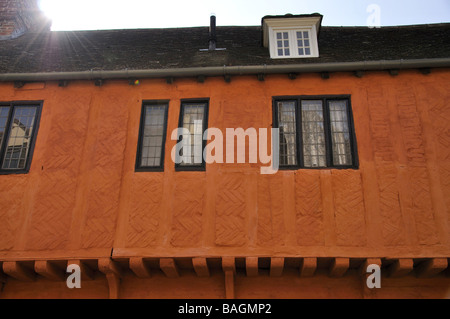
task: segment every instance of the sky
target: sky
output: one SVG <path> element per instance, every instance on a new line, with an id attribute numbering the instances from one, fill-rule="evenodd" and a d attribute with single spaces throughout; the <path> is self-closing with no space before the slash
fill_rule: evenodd
<path id="1" fill-rule="evenodd" d="M 217 25 L 221 26 L 242 25 L 260 25 L 262 17 L 266 15 L 307 14 L 318 12 L 324 16 L 322 25 L 331 26 L 366 26 L 374 23 L 378 26 L 387 26 L 434 23 L 450 22 L 450 0 L 230 0 L 226 1 L 211 0 L 60 0 L 39 0 L 41 8 L 53 22 L 51 30 L 85 30 L 108 29 L 145 28 L 164 28 L 208 26 L 211 13 L 216 15 Z"/>

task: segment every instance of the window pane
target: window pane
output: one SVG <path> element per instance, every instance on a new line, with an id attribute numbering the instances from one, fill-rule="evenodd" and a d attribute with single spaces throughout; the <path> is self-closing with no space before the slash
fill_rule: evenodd
<path id="1" fill-rule="evenodd" d="M 351 147 L 350 140 L 349 124 L 347 115 L 348 109 L 347 100 L 341 100 L 339 101 L 329 101 L 331 132 L 332 140 L 333 162 L 334 165 L 352 165 Z"/>
<path id="2" fill-rule="evenodd" d="M 280 142 L 280 146 L 279 150 L 280 154 L 280 166 L 293 165 L 297 165 L 297 148 L 296 115 L 295 110 L 296 106 L 294 101 L 285 101 L 277 103 L 278 113 L 278 121 Z"/>
<path id="3" fill-rule="evenodd" d="M 204 120 L 206 104 L 204 103 L 191 103 L 187 104 L 183 104 L 182 107 L 183 116 L 182 123 L 182 127 L 189 130 L 189 136 L 182 135 L 183 142 L 183 147 L 180 153 L 181 157 L 181 161 L 180 165 L 185 166 L 201 166 L 203 162 L 203 134 L 205 129 L 204 124 Z"/>
<path id="4" fill-rule="evenodd" d="M 324 127 L 323 108 L 322 101 L 318 100 L 305 100 L 301 102 L 302 126 L 303 153 L 304 165 L 306 167 L 326 167 L 326 150 Z"/>
<path id="5" fill-rule="evenodd" d="M 298 51 L 299 55 L 311 55 L 311 50 L 310 46 L 309 33 L 308 31 L 304 31 L 302 32 L 296 32 L 297 38 L 297 43 Z"/>
<path id="6" fill-rule="evenodd" d="M 289 44 L 289 39 L 288 32 L 277 32 L 276 37 L 277 35 L 277 52 L 279 56 L 288 56 L 290 55 Z"/>
<path id="7" fill-rule="evenodd" d="M 26 161 L 30 147 L 37 107 L 28 106 L 21 106 L 19 107 L 15 107 L 11 122 L 7 144 L 2 167 L 4 169 L 24 169 L 26 165 Z"/>
<path id="8" fill-rule="evenodd" d="M 0 107 L 0 150 L 3 144 L 3 140 L 6 132 L 5 133 L 8 117 L 10 108 L 8 107 Z"/>
<path id="9" fill-rule="evenodd" d="M 144 107 L 145 117 L 143 135 L 142 139 L 140 165 L 142 167 L 157 167 L 161 166 L 161 159 L 164 145 L 163 144 L 164 137 L 165 119 L 167 109 L 167 105 L 147 105 Z"/>

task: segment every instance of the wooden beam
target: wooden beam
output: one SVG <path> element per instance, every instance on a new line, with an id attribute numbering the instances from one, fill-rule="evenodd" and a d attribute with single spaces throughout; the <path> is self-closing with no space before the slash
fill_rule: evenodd
<path id="1" fill-rule="evenodd" d="M 21 281 L 34 281 L 35 279 L 35 274 L 33 270 L 24 266 L 24 265 L 16 261 L 11 261 L 9 262 L 4 262 L 3 265 L 3 272 L 9 276 Z"/>
<path id="2" fill-rule="evenodd" d="M 173 258 L 161 258 L 160 261 L 160 266 L 161 270 L 165 273 L 166 276 L 170 278 L 174 278 L 179 277 L 179 273 L 178 268 Z"/>
<path id="3" fill-rule="evenodd" d="M 423 278 L 427 278 L 432 277 L 436 275 L 445 270 L 448 266 L 448 262 L 447 258 L 433 258 L 420 263 L 416 268 L 416 273 L 418 277 Z"/>
<path id="4" fill-rule="evenodd" d="M 395 260 L 394 260 L 393 264 L 391 264 L 388 268 L 388 273 L 389 277 L 398 278 L 398 277 L 402 277 L 412 272 L 413 270 L 413 259 L 408 259 L 403 258 Z"/>
<path id="5" fill-rule="evenodd" d="M 232 270 L 228 270 L 226 271 L 225 272 L 225 293 L 226 299 L 233 299 L 235 298 L 234 283 L 234 277 L 235 275 L 233 271 Z"/>
<path id="6" fill-rule="evenodd" d="M 329 272 L 329 276 L 332 277 L 340 277 L 344 276 L 347 271 L 349 267 L 349 258 L 334 258 L 330 267 Z"/>
<path id="7" fill-rule="evenodd" d="M 371 273 L 367 273 L 367 267 L 370 265 L 377 265 L 381 268 L 382 263 L 380 258 L 369 258 L 364 261 L 360 267 L 359 272 L 362 279 L 361 281 L 362 293 L 364 299 L 370 299 L 377 298 L 377 289 L 372 289 L 368 288 L 367 283 L 367 279 L 370 274 Z"/>
<path id="8" fill-rule="evenodd" d="M 246 273 L 248 277 L 253 277 L 258 276 L 258 257 L 246 257 Z"/>
<path id="9" fill-rule="evenodd" d="M 1 261 L 0 263 L 0 283 L 5 283 L 6 281 L 6 275 L 3 271 L 3 266 L 2 268 L 3 263 Z"/>
<path id="10" fill-rule="evenodd" d="M 63 269 L 57 266 L 53 263 L 49 261 L 41 260 L 39 260 L 35 262 L 34 269 L 36 273 L 50 280 L 55 281 L 64 281 L 65 279 L 65 269 Z"/>
<path id="11" fill-rule="evenodd" d="M 236 273 L 235 258 L 236 257 L 222 257 L 222 268 L 224 272 L 228 271 L 232 271 L 234 275 Z"/>
<path id="12" fill-rule="evenodd" d="M 145 262 L 142 257 L 131 257 L 129 260 L 129 266 L 130 268 L 137 277 L 142 278 L 147 278 L 151 276 L 151 274 L 147 264 Z"/>
<path id="13" fill-rule="evenodd" d="M 300 277 L 312 277 L 314 274 L 316 270 L 317 266 L 317 258 L 313 257 L 312 258 L 308 257 L 309 258 L 303 258 L 300 268 Z"/>
<path id="14" fill-rule="evenodd" d="M 120 281 L 121 277 L 123 276 L 122 271 L 118 263 L 109 258 L 102 258 L 98 260 L 98 266 L 100 271 L 105 274 L 108 282 L 109 290 L 109 299 L 119 299 Z"/>
<path id="15" fill-rule="evenodd" d="M 87 281 L 94 280 L 94 271 L 82 261 L 80 260 L 68 260 L 67 265 L 76 265 L 80 267 L 81 276 L 81 280 L 83 281 Z"/>
<path id="16" fill-rule="evenodd" d="M 284 258 L 280 257 L 272 257 L 270 263 L 270 277 L 281 277 L 284 269 Z"/>
<path id="17" fill-rule="evenodd" d="M 197 258 L 192 258 L 192 261 L 194 269 L 198 277 L 209 277 L 210 275 L 209 269 L 208 267 L 206 258 L 202 258 L 196 257 Z"/>
<path id="18" fill-rule="evenodd" d="M 380 268 L 381 270 L 381 267 L 382 263 L 380 258 L 367 258 L 362 264 L 360 268 L 360 275 L 364 276 L 364 278 L 366 278 L 368 274 L 367 271 L 367 267 L 372 264 L 378 265 Z"/>

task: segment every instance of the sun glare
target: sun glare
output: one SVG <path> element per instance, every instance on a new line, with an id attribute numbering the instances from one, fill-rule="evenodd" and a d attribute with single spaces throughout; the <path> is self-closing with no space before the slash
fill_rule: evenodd
<path id="1" fill-rule="evenodd" d="M 149 28 L 189 26 L 203 26 L 208 25 L 211 11 L 211 3 L 200 0 L 173 2 L 165 1 L 131 0 L 40 0 L 40 8 L 52 21 L 52 30 L 81 30 L 104 29 L 143 28 Z"/>

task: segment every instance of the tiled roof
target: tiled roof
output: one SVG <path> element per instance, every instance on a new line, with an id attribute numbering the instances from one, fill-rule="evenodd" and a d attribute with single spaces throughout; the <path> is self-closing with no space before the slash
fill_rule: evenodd
<path id="1" fill-rule="evenodd" d="M 130 70 L 163 69 L 193 67 L 263 65 L 367 61 L 436 58 L 450 58 L 450 23 L 442 24 L 374 28 L 360 27 L 321 27 L 319 38 L 320 58 L 298 59 L 270 59 L 268 49 L 261 45 L 261 26 L 241 26 L 217 27 L 217 48 L 223 48 L 227 50 L 201 51 L 208 48 L 208 27 L 157 29 L 138 29 L 29 33 L 15 39 L 0 41 L 0 73 L 66 72 L 96 70 Z"/>

